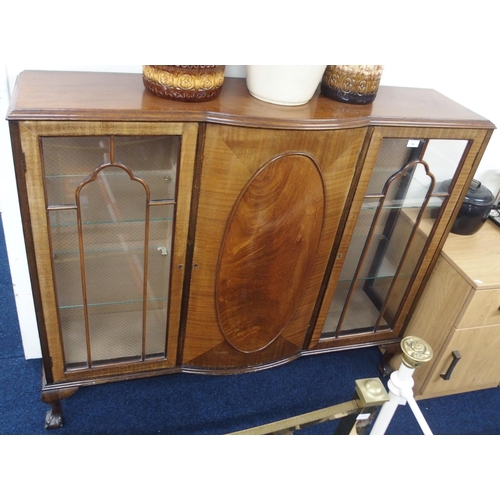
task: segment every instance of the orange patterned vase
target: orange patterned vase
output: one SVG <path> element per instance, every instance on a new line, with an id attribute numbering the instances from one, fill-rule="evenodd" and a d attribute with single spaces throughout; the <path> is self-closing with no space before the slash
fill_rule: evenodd
<path id="1" fill-rule="evenodd" d="M 324 95 L 334 100 L 348 103 L 361 104 L 367 104 L 373 102 L 377 93 L 383 69 L 383 65 L 328 65 L 323 76 L 321 86 L 321 90 Z"/>
<path id="2" fill-rule="evenodd" d="M 225 65 L 145 65 L 143 68 L 143 82 L 146 89 L 153 94 L 157 96 L 178 101 L 191 102 L 198 102 L 207 101 L 215 98 L 220 94 L 224 80 Z"/>

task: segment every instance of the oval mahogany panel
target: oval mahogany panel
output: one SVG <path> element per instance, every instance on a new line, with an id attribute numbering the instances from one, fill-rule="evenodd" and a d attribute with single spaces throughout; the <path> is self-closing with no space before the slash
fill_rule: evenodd
<path id="1" fill-rule="evenodd" d="M 313 268 L 322 231 L 325 206 L 324 184 L 321 172 L 313 159 L 305 154 L 291 153 L 276 158 L 261 168 L 248 183 L 238 199 L 229 218 L 219 258 L 216 286 L 216 303 L 219 326 L 228 343 L 241 352 L 249 353 L 261 350 L 277 339 L 291 319 L 299 303 Z"/>

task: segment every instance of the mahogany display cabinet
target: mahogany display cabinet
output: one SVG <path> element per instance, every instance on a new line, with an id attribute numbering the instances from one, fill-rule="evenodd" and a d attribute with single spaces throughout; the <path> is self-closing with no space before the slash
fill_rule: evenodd
<path id="1" fill-rule="evenodd" d="M 42 399 L 51 406 L 45 423 L 48 428 L 62 425 L 61 401 L 83 385 L 179 372 L 231 374 L 271 368 L 304 355 L 377 345 L 398 345 L 493 131 L 494 124 L 432 90 L 381 86 L 374 104 L 354 105 L 332 101 L 318 92 L 308 104 L 291 108 L 258 101 L 249 94 L 244 79 L 226 78 L 220 96 L 212 101 L 184 103 L 156 97 L 145 91 L 140 74 L 28 71 L 19 75 L 8 115 L 25 238 L 43 357 Z M 415 237 L 423 220 L 431 226 L 427 238 Z M 441 182 L 452 179 L 448 190 L 441 189 Z"/>

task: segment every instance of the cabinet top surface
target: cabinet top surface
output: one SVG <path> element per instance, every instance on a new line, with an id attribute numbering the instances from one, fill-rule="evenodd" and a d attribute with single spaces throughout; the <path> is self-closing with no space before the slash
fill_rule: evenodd
<path id="1" fill-rule="evenodd" d="M 500 288 L 500 228 L 491 221 L 487 220 L 478 232 L 472 235 L 467 236 L 450 233 L 446 241 L 441 254 L 476 288 Z"/>
<path id="2" fill-rule="evenodd" d="M 154 96 L 144 89 L 141 74 L 41 71 L 25 71 L 19 75 L 7 118 L 13 120 L 174 121 L 208 122 L 251 127 L 321 129 L 350 128 L 372 125 L 489 128 L 495 128 L 491 122 L 433 90 L 401 87 L 380 87 L 374 103 L 366 105 L 347 104 L 334 101 L 322 95 L 318 89 L 309 103 L 299 106 L 281 106 L 260 101 L 249 94 L 244 78 L 226 78 L 220 95 L 214 100 L 202 103 L 184 103 Z"/>

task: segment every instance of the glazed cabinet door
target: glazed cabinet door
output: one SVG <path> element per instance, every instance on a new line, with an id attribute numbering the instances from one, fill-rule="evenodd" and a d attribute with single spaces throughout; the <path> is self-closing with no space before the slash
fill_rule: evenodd
<path id="1" fill-rule="evenodd" d="M 238 369 L 274 363 L 293 357 L 303 349 L 306 334 L 344 207 L 349 193 L 357 162 L 366 132 L 365 128 L 339 131 L 299 131 L 258 129 L 213 125 L 207 125 L 199 190 L 199 197 L 189 299 L 189 307 L 181 362 L 187 367 Z"/>
<path id="2" fill-rule="evenodd" d="M 26 182 L 42 310 L 41 330 L 46 339 L 52 366 L 53 382 L 81 379 L 169 367 L 175 364 L 180 313 L 192 176 L 196 146 L 197 126 L 178 124 L 59 123 L 32 122 L 20 124 L 21 142 L 26 161 Z"/>
<path id="3" fill-rule="evenodd" d="M 398 336 L 421 283 L 438 249 L 441 245 L 452 215 L 470 178 L 485 137 L 484 131 L 469 131 L 459 130 L 376 128 L 371 139 L 351 210 L 332 270 L 330 281 L 320 312 L 312 343 L 313 348 L 342 347 L 348 345 L 377 342 Z M 450 189 L 442 189 L 441 182 L 452 179 Z"/>

